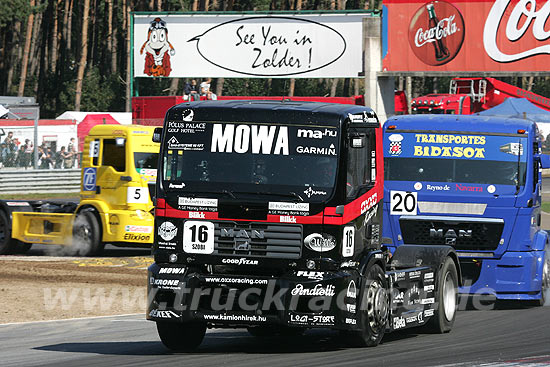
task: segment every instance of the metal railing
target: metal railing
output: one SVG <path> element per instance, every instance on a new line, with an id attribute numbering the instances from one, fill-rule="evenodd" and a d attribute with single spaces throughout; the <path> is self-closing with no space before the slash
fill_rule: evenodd
<path id="1" fill-rule="evenodd" d="M 25 194 L 48 193 L 76 193 L 80 191 L 81 169 L 45 169 L 47 170 L 17 169 L 4 168 L 0 170 L 0 195 L 11 194 Z"/>

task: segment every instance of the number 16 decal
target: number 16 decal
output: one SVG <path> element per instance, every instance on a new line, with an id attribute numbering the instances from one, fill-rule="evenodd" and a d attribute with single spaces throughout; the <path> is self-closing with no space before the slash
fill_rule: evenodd
<path id="1" fill-rule="evenodd" d="M 390 191 L 390 215 L 417 215 L 417 192 L 395 191 Z"/>
<path id="2" fill-rule="evenodd" d="M 210 254 L 214 252 L 214 224 L 210 222 L 198 221 L 186 221 L 184 224 L 184 235 L 183 233 L 184 251 L 187 253 Z"/>

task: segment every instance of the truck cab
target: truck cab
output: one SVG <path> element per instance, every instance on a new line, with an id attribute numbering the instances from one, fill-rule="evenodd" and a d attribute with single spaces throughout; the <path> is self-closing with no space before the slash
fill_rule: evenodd
<path id="1" fill-rule="evenodd" d="M 147 319 L 156 322 L 160 338 L 169 349 L 190 350 L 200 344 L 207 327 L 244 327 L 253 335 L 298 334 L 309 328 L 329 328 L 340 330 L 351 344 L 365 346 L 377 345 L 386 331 L 431 324 L 441 332 L 449 331 L 454 320 L 454 292 L 459 280 L 457 257 L 450 246 L 405 246 L 390 259 L 380 244 L 383 171 L 381 127 L 374 111 L 362 106 L 290 101 L 202 101 L 177 105 L 167 112 L 164 127 L 157 130 L 154 137 L 161 142 L 160 163 L 157 181 L 155 220 L 154 263 L 149 269 L 149 301 Z"/>
<path id="2" fill-rule="evenodd" d="M 85 140 L 82 155 L 82 175 L 80 197 L 80 202 L 30 201 L 12 200 L 0 201 L 0 231 L 5 235 L 0 237 L 0 253 L 4 254 L 25 251 L 34 243 L 61 245 L 69 247 L 71 253 L 83 255 L 98 255 L 106 243 L 123 246 L 150 246 L 153 241 L 153 222 L 154 222 L 152 197 L 154 192 L 157 169 L 159 144 L 152 142 L 154 128 L 141 126 L 98 125 L 93 127 Z"/>
<path id="3" fill-rule="evenodd" d="M 546 158 L 540 154 L 541 143 L 535 122 L 517 119 L 474 116 L 417 115 L 393 117 L 384 126 L 385 181 L 384 220 L 383 242 L 393 251 L 403 244 L 452 245 L 459 255 L 465 285 L 459 291 L 465 294 L 490 294 L 500 299 L 533 301 L 543 303 L 548 284 L 548 233 L 541 228 L 541 164 Z"/>

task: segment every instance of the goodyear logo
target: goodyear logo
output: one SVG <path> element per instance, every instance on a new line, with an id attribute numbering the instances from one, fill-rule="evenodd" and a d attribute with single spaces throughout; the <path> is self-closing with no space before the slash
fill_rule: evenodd
<path id="1" fill-rule="evenodd" d="M 423 143 L 423 145 L 414 145 L 414 156 L 466 158 L 485 158 L 485 148 L 481 146 L 486 145 L 486 140 L 485 136 L 458 135 L 446 134 L 415 134 L 416 143 Z M 442 144 L 441 146 L 437 145 L 427 145 L 430 144 Z"/>

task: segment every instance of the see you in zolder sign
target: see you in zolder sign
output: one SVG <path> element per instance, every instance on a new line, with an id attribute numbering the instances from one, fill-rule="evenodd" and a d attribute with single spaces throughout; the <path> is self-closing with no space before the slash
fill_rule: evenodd
<path id="1" fill-rule="evenodd" d="M 134 77 L 160 76 L 173 77 L 207 76 L 214 77 L 279 77 L 283 78 L 340 77 L 359 77 L 363 71 L 362 20 L 369 14 L 334 14 L 327 13 L 310 15 L 259 16 L 243 15 L 134 15 L 133 45 Z"/>
<path id="2" fill-rule="evenodd" d="M 387 22 L 387 31 L 383 36 L 389 47 L 383 59 L 383 69 L 389 71 L 520 71 L 526 72 L 539 71 L 548 71 L 550 60 L 550 29 L 549 25 L 550 1 L 530 0 L 473 0 L 423 1 L 385 0 L 386 7 L 383 16 Z M 407 51 L 404 58 L 403 50 Z"/>

